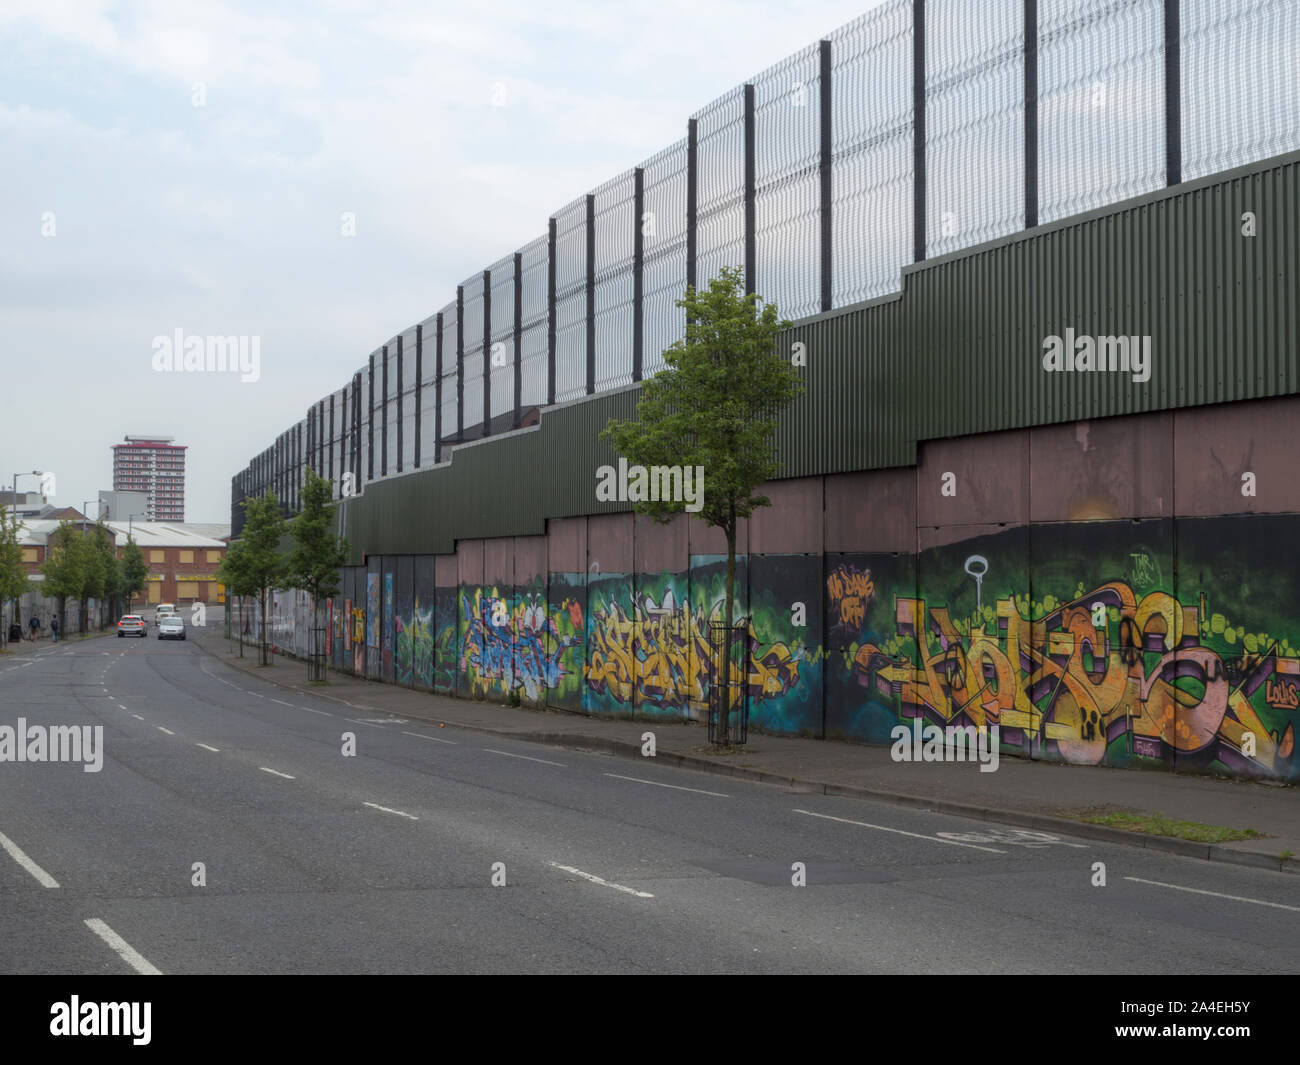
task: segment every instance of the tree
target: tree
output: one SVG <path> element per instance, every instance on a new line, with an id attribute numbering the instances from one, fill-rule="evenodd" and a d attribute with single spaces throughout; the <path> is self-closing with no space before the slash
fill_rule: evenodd
<path id="1" fill-rule="evenodd" d="M 237 597 L 240 601 L 240 615 L 237 625 L 239 632 L 240 657 L 244 658 L 244 649 L 242 616 L 245 596 L 256 594 L 257 589 L 251 582 L 247 569 L 244 541 L 240 540 L 229 542 L 225 556 L 217 571 L 217 579 L 227 590 L 227 609 L 231 599 Z"/>
<path id="2" fill-rule="evenodd" d="M 15 514 L 6 509 L 0 509 L 0 606 L 12 599 L 15 607 L 13 618 L 15 623 L 22 623 L 18 613 L 18 599 L 30 589 L 30 583 L 22 564 L 22 546 L 19 539 L 19 533 L 22 523 Z"/>
<path id="3" fill-rule="evenodd" d="M 127 599 L 127 612 L 130 612 L 134 596 L 144 590 L 148 581 L 149 570 L 140 547 L 136 543 L 130 535 L 122 553 L 122 576 L 119 594 Z"/>
<path id="4" fill-rule="evenodd" d="M 105 607 L 115 607 L 122 588 L 123 576 L 123 566 L 116 556 L 115 543 L 115 534 L 101 522 L 97 522 L 93 528 L 91 543 L 99 557 L 101 568 L 101 583 L 100 596 L 102 603 L 100 610 L 99 627 L 102 632 L 105 622 Z"/>
<path id="5" fill-rule="evenodd" d="M 306 471 L 306 481 L 300 493 L 301 505 L 300 511 L 290 524 L 290 532 L 295 544 L 287 569 L 287 584 L 292 588 L 305 591 L 312 599 L 312 640 L 308 676 L 310 680 L 324 680 L 324 669 L 316 669 L 318 617 L 320 601 L 337 595 L 339 583 L 339 571 L 348 561 L 348 547 L 334 531 L 336 506 L 332 502 L 332 482 L 321 477 L 308 467 Z"/>
<path id="6" fill-rule="evenodd" d="M 41 593 L 58 601 L 58 616 L 62 626 L 66 631 L 65 616 L 67 599 L 81 600 L 85 588 L 94 582 L 93 563 L 84 538 L 76 526 L 68 521 L 62 521 L 47 542 L 46 561 L 41 565 L 45 579 Z"/>
<path id="7" fill-rule="evenodd" d="M 804 389 L 799 370 L 776 347 L 777 334 L 792 323 L 780 319 L 775 305 L 745 294 L 743 270 L 725 267 L 703 292 L 690 287 L 676 305 L 687 313 L 686 335 L 663 353 L 667 368 L 643 384 L 635 421 L 611 420 L 601 436 L 630 462 L 646 466 L 701 468 L 704 484 L 689 503 L 701 519 L 724 532 L 727 542 L 727 570 L 724 615 L 725 630 L 730 635 L 734 616 L 737 523 L 771 501 L 753 490 L 781 473 L 774 446 L 779 415 Z M 687 509 L 687 498 L 638 501 L 635 509 L 663 524 Z M 723 694 L 719 724 L 721 743 L 728 741 L 732 665 L 729 640 L 720 661 Z"/>
<path id="8" fill-rule="evenodd" d="M 241 539 L 244 545 L 243 564 L 249 585 L 258 598 L 261 615 L 261 666 L 270 665 L 267 633 L 267 615 L 268 597 L 271 590 L 282 585 L 288 561 L 279 549 L 279 543 L 285 532 L 285 521 L 281 518 L 279 501 L 273 492 L 268 492 L 262 496 L 244 501 L 246 520 Z"/>

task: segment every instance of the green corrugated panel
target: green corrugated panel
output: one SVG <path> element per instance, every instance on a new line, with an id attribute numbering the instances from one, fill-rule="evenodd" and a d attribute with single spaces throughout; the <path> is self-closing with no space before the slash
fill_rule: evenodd
<path id="1" fill-rule="evenodd" d="M 797 323 L 780 338 L 784 350 L 801 341 L 807 348 L 806 393 L 781 419 L 776 443 L 788 477 L 912 465 L 918 441 L 1068 421 L 1300 392 L 1296 339 L 1300 326 L 1300 153 L 1293 154 L 1046 226 L 905 270 L 901 295 Z M 361 499 L 349 503 L 349 537 L 370 554 L 447 553 L 459 539 L 544 533 L 546 518 L 628 510 L 629 505 L 595 503 L 595 469 L 616 457 L 598 435 L 610 417 L 632 418 L 638 391 L 630 389 L 543 411 L 540 428 L 456 450 L 450 465 L 367 486 Z M 1121 373 L 1045 373 L 1041 367 L 1042 340 L 1070 326 L 1079 334 L 1153 336 L 1152 379 L 1140 385 Z M 1255 212 L 1257 236 L 1242 236 L 1242 213 Z"/>

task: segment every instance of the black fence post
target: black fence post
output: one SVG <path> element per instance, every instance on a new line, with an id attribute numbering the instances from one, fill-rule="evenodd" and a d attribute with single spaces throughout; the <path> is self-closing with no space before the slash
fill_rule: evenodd
<path id="1" fill-rule="evenodd" d="M 351 446 L 352 454 L 350 462 L 354 476 L 353 492 L 360 490 L 361 472 L 360 454 L 361 446 L 361 375 L 359 371 L 354 374 L 352 408 L 353 425 Z"/>
<path id="2" fill-rule="evenodd" d="M 416 325 L 416 359 L 414 400 L 415 406 L 414 468 L 419 469 L 421 461 L 422 379 L 422 325 Z"/>
<path id="3" fill-rule="evenodd" d="M 522 256 L 521 252 L 515 252 L 513 258 L 514 271 L 513 280 L 513 337 L 514 349 L 513 372 L 514 399 L 513 428 L 518 429 L 521 425 L 521 401 L 522 379 L 521 351 L 522 337 Z"/>
<path id="4" fill-rule="evenodd" d="M 367 482 L 374 480 L 374 450 L 373 446 L 374 438 L 374 355 L 369 355 L 368 366 L 369 370 L 368 379 L 369 400 L 367 423 Z"/>
<path id="5" fill-rule="evenodd" d="M 396 356 L 397 370 L 396 374 L 397 394 L 396 421 L 397 427 L 396 470 L 399 474 L 403 472 L 404 428 L 404 338 L 398 334 Z"/>
<path id="6" fill-rule="evenodd" d="M 633 314 L 632 331 L 633 359 L 632 380 L 637 383 L 642 379 L 643 367 L 643 276 L 644 254 L 644 168 L 636 167 L 634 173 L 633 266 Z"/>
<path id="7" fill-rule="evenodd" d="M 913 180 L 914 196 L 914 261 L 923 261 L 926 257 L 926 141 L 925 26 L 925 0 L 913 0 L 913 77 L 914 135 L 913 156 L 914 176 Z"/>
<path id="8" fill-rule="evenodd" d="M 555 405 L 556 379 L 556 245 L 557 223 L 555 217 L 550 217 L 548 225 L 548 279 L 547 302 L 547 336 L 548 366 L 547 405 Z"/>
<path id="9" fill-rule="evenodd" d="M 696 287 L 697 223 L 698 147 L 697 119 L 688 119 L 687 157 L 686 224 L 686 280 L 688 289 Z"/>
<path id="10" fill-rule="evenodd" d="M 595 307 L 594 286 L 595 264 L 595 198 L 593 194 L 586 194 L 586 219 L 585 223 L 586 255 L 586 395 L 592 395 L 595 391 L 596 358 L 595 347 Z"/>
<path id="11" fill-rule="evenodd" d="M 491 436 L 491 399 L 490 388 L 492 364 L 491 291 L 491 271 L 485 269 L 482 274 L 483 302 L 483 437 Z"/>
<path id="12" fill-rule="evenodd" d="M 1166 171 L 1167 186 L 1173 186 L 1181 183 L 1181 105 L 1180 0 L 1164 0 L 1164 60 Z"/>
<path id="13" fill-rule="evenodd" d="M 388 345 L 384 345 L 381 350 L 381 391 L 380 410 L 381 444 L 380 452 L 381 458 L 381 466 L 380 471 L 381 477 L 386 476 L 388 471 L 388 448 L 387 425 L 389 381 L 388 368 L 389 362 Z"/>
<path id="14" fill-rule="evenodd" d="M 457 368 L 457 441 L 463 441 L 464 425 L 464 295 L 463 286 L 457 286 L 457 348 L 456 352 Z"/>
<path id="15" fill-rule="evenodd" d="M 1026 229 L 1038 226 L 1038 58 L 1037 37 L 1038 31 L 1037 0 L 1024 0 L 1024 90 L 1025 225 Z"/>
<path id="16" fill-rule="evenodd" d="M 329 399 L 328 438 L 327 461 L 328 476 L 332 481 L 334 474 L 334 445 L 336 428 L 335 423 L 335 395 L 331 392 Z"/>
<path id="17" fill-rule="evenodd" d="M 755 92 L 753 84 L 747 82 L 743 88 L 744 132 L 744 223 L 745 291 L 747 296 L 757 291 L 756 264 L 756 160 L 755 137 Z"/>
<path id="18" fill-rule="evenodd" d="M 833 155 L 832 91 L 833 84 L 832 41 L 824 39 L 819 42 L 819 90 L 820 118 L 819 139 L 820 219 L 821 260 L 820 269 L 820 307 L 822 312 L 831 311 L 833 299 L 833 232 L 832 221 L 833 199 Z"/>
<path id="19" fill-rule="evenodd" d="M 442 415 L 443 389 L 442 383 L 443 373 L 443 314 L 440 310 L 436 316 L 435 373 L 435 465 L 441 462 L 441 442 L 443 435 Z"/>

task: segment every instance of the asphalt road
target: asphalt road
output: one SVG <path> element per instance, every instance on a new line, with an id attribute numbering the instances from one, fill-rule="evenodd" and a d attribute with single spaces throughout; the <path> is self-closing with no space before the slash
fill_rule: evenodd
<path id="1" fill-rule="evenodd" d="M 940 813 L 786 790 L 600 755 L 565 751 L 350 710 L 253 680 L 186 643 L 104 638 L 0 662 L 0 725 L 103 725 L 104 768 L 91 774 L 78 764 L 0 762 L 0 971 L 7 973 L 498 973 L 502 972 L 1275 973 L 1300 971 L 1300 898 L 1296 877 L 971 821 Z M 803 863 L 807 886 L 795 886 L 793 863 Z M 1105 864 L 1106 886 L 1093 886 L 1097 862 Z M 344 754 L 345 732 L 355 734 L 355 755 Z"/>

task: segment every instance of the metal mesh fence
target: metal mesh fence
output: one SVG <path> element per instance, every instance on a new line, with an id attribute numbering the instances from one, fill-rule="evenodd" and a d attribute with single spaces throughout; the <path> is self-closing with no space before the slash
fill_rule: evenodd
<path id="1" fill-rule="evenodd" d="M 605 390 L 624 386 L 632 382 L 633 360 L 633 276 L 635 209 L 635 176 L 633 171 L 628 171 L 595 189 L 594 216 L 595 237 L 594 286 L 596 390 Z"/>
<path id="2" fill-rule="evenodd" d="M 556 401 L 562 402 L 586 393 L 586 200 L 584 195 L 556 213 L 556 295 L 555 318 L 556 369 Z"/>
<path id="3" fill-rule="evenodd" d="M 521 372 L 521 404 L 525 406 L 540 405 L 546 403 L 548 378 L 548 305 L 547 298 L 548 276 L 548 239 L 543 235 L 521 248 L 522 305 Z"/>
<path id="4" fill-rule="evenodd" d="M 1180 0 L 1178 69 L 1165 51 L 1164 0 L 1037 0 L 1037 186 L 1026 190 L 1024 0 L 928 0 L 924 27 L 924 255 L 937 256 L 1016 232 L 1026 224 L 1026 198 L 1036 197 L 1038 222 L 1057 220 L 1160 188 L 1179 164 L 1184 181 L 1300 148 L 1300 0 Z M 752 252 L 755 289 L 790 319 L 816 314 L 822 305 L 822 257 L 830 256 L 830 305 L 838 308 L 901 290 L 901 270 L 914 259 L 916 196 L 914 70 L 917 44 L 912 0 L 887 0 L 830 35 L 829 145 L 824 146 L 819 46 L 804 48 L 754 77 L 754 187 L 745 188 L 745 90 L 740 85 L 697 112 L 695 276 L 702 287 L 725 266 L 741 267 Z M 685 289 L 687 266 L 688 145 L 683 138 L 643 163 L 643 216 L 635 218 L 635 172 L 624 172 L 592 192 L 594 388 L 621 387 L 633 379 L 635 233 L 642 233 L 641 309 L 644 377 L 663 369 L 662 352 L 684 334 L 684 312 L 674 305 Z M 306 466 L 337 479 L 355 470 L 360 491 L 368 480 L 416 467 L 415 328 L 403 332 L 400 371 L 395 337 L 362 367 L 359 378 L 323 401 L 255 457 L 232 484 L 233 526 L 241 525 L 240 500 L 272 488 L 290 510 L 298 505 Z M 484 337 L 482 274 L 464 284 L 464 383 L 458 389 L 456 304 L 442 311 L 442 373 L 438 375 L 436 317 L 424 321 L 420 465 L 432 462 L 438 439 L 455 440 L 459 422 L 475 436 L 483 432 L 485 372 L 494 421 L 514 408 L 514 261 L 511 255 L 491 266 L 491 321 Z M 580 196 L 555 214 L 555 302 L 549 303 L 548 239 L 541 236 L 521 248 L 520 405 L 545 404 L 551 367 L 547 335 L 554 331 L 555 400 L 582 397 L 588 386 L 587 196 Z M 822 248 L 822 148 L 831 158 L 830 247 Z M 1180 120 L 1181 156 L 1168 157 L 1170 115 Z M 754 197 L 754 246 L 746 249 L 746 192 Z M 1165 101 L 1166 70 L 1178 70 L 1179 99 Z"/>
<path id="5" fill-rule="evenodd" d="M 912 77 L 913 24 L 911 0 L 891 0 L 837 31 L 832 37 L 832 306 L 842 307 L 900 290 L 901 268 L 912 260 L 913 136 Z"/>
<path id="6" fill-rule="evenodd" d="M 1163 5 L 1161 0 L 1040 0 L 1038 57 L 1039 221 L 1047 222 L 1158 189 L 1165 183 L 1165 147 L 1163 121 Z"/>
<path id="7" fill-rule="evenodd" d="M 515 268 L 513 254 L 496 262 L 491 268 L 491 333 L 488 346 L 491 412 L 493 420 L 514 409 L 514 381 L 515 340 L 514 333 L 514 290 Z"/>
<path id="8" fill-rule="evenodd" d="M 927 5 L 925 32 L 926 84 L 927 256 L 934 257 L 1011 233 L 1024 228 L 1024 121 L 1023 4 L 1020 0 L 986 0 L 978 5 L 951 0 Z"/>
<path id="9" fill-rule="evenodd" d="M 726 94 L 695 115 L 697 122 L 697 213 L 696 276 L 698 288 L 703 289 L 725 267 L 745 267 L 744 230 L 744 95 L 741 87 Z"/>
<path id="10" fill-rule="evenodd" d="M 1300 144 L 1300 2 L 1285 0 L 1182 0 L 1180 31 L 1183 68 L 1181 80 L 1183 177 L 1188 180 L 1293 150 Z"/>
<path id="11" fill-rule="evenodd" d="M 818 47 L 813 45 L 771 67 L 755 79 L 755 205 L 756 291 L 769 303 L 775 303 L 783 318 L 796 319 L 820 312 L 820 87 Z"/>
<path id="12" fill-rule="evenodd" d="M 662 352 L 685 335 L 685 312 L 674 305 L 686 290 L 687 140 L 683 139 L 643 163 L 643 301 L 643 376 L 651 377 L 664 367 Z"/>

